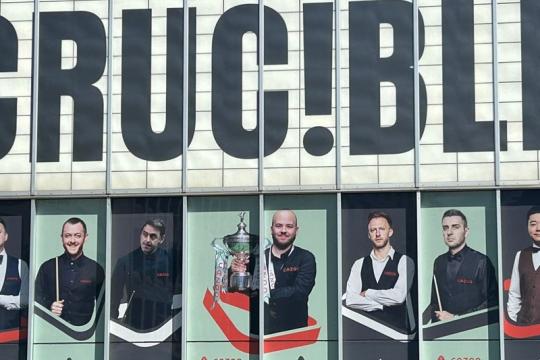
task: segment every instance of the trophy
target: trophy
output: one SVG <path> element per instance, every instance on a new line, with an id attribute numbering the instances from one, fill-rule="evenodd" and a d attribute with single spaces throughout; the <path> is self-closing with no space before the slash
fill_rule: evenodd
<path id="1" fill-rule="evenodd" d="M 228 257 L 232 255 L 246 263 L 251 255 L 258 255 L 258 236 L 248 233 L 246 229 L 247 226 L 244 221 L 245 212 L 239 213 L 240 221 L 237 226 L 238 230 L 233 234 L 227 235 L 222 238 L 217 238 L 213 240 L 212 245 L 216 252 L 215 276 L 214 281 L 214 303 L 218 302 L 221 291 L 234 292 L 240 292 L 251 288 L 252 282 L 252 276 L 247 270 L 243 272 L 232 272 L 228 282 Z"/>

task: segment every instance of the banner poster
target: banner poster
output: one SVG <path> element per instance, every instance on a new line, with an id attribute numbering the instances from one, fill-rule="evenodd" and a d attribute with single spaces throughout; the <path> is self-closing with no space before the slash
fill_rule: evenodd
<path id="1" fill-rule="evenodd" d="M 126 198 L 112 199 L 111 279 L 110 326 L 110 360 L 126 359 L 139 360 L 151 358 L 155 360 L 181 359 L 182 289 L 182 197 L 151 197 L 149 198 Z"/>
<path id="2" fill-rule="evenodd" d="M 36 209 L 33 256 L 34 302 L 32 323 L 33 345 L 33 358 L 48 359 L 104 359 L 104 323 L 105 283 L 106 201 L 99 199 L 82 199 L 70 200 L 36 200 Z"/>
<path id="3" fill-rule="evenodd" d="M 30 201 L 1 201 L 0 206 L 0 359 L 27 359 L 28 307 L 28 273 L 30 238 Z"/>
<path id="4" fill-rule="evenodd" d="M 495 193 L 486 191 L 477 192 L 443 192 L 423 193 L 421 199 L 421 235 L 419 243 L 419 306 L 423 341 L 420 348 L 421 358 L 426 359 L 454 359 L 463 358 L 489 360 L 500 359 L 497 258 L 497 231 Z"/>
<path id="5" fill-rule="evenodd" d="M 344 360 L 357 359 L 360 352 L 363 359 L 418 359 L 417 312 L 417 287 L 416 208 L 415 193 L 379 193 L 377 194 L 343 194 L 342 199 L 342 310 L 343 354 Z"/>
<path id="6" fill-rule="evenodd" d="M 250 285 L 259 282 L 255 278 L 255 269 L 258 262 L 259 222 L 258 196 L 216 196 L 214 197 L 190 197 L 188 203 L 187 228 L 187 262 L 186 307 L 187 325 L 186 334 L 187 342 L 186 355 L 188 359 L 198 360 L 217 359 L 253 360 L 259 358 L 258 313 L 251 308 L 259 302 L 258 291 Z M 234 271 L 232 263 L 238 256 L 240 265 L 244 266 L 243 271 Z"/>
<path id="7" fill-rule="evenodd" d="M 501 211 L 503 286 L 504 325 L 505 343 L 505 358 L 510 359 L 538 359 L 540 355 L 540 304 L 538 300 L 540 285 L 539 267 L 540 263 L 540 252 L 536 249 L 540 248 L 540 190 L 513 190 L 501 192 Z"/>
<path id="8" fill-rule="evenodd" d="M 309 360 L 338 358 L 338 321 L 337 317 L 339 300 L 337 298 L 337 247 L 336 198 L 332 195 L 265 196 L 264 224 L 265 240 L 264 259 L 261 263 L 264 309 L 264 358 L 269 360 L 286 359 L 300 359 Z"/>

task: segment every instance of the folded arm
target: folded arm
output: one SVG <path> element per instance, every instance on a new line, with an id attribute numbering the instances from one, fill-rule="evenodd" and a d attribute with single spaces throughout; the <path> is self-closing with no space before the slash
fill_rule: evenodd
<path id="1" fill-rule="evenodd" d="M 398 270 L 399 276 L 393 288 L 385 290 L 380 290 L 368 289 L 365 293 L 365 297 L 383 306 L 392 306 L 402 304 L 405 300 L 411 288 L 415 271 L 413 261 L 408 257 L 404 255 L 401 258 L 398 264 Z"/>
<path id="2" fill-rule="evenodd" d="M 368 298 L 362 294 L 362 286 L 361 271 L 363 263 L 363 257 L 354 263 L 351 269 L 349 278 L 347 282 L 346 299 L 346 305 L 352 308 L 356 308 L 364 311 L 368 311 L 382 310 L 383 305 L 373 300 Z"/>

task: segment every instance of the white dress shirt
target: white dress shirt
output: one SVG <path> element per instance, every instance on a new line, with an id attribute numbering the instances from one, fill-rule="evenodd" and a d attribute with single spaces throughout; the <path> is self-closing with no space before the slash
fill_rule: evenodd
<path id="1" fill-rule="evenodd" d="M 346 298 L 346 305 L 366 311 L 382 310 L 384 306 L 392 306 L 402 304 L 406 299 L 412 285 L 414 274 L 414 262 L 407 256 L 403 254 L 398 264 L 398 270 L 399 276 L 393 288 L 384 290 L 367 289 L 364 296 L 360 295 L 362 288 L 361 270 L 363 265 L 364 257 L 356 260 L 351 269 L 350 275 L 347 283 Z M 380 260 L 375 257 L 373 249 L 370 254 L 372 261 L 373 270 L 375 277 L 378 282 L 389 259 L 393 259 L 396 251 L 391 247 L 389 252 L 385 258 Z"/>
<path id="2" fill-rule="evenodd" d="M 513 321 L 517 321 L 517 315 L 521 309 L 521 297 L 520 286 L 519 263 L 519 259 L 522 251 L 518 251 L 515 258 L 512 270 L 510 287 L 509 290 L 509 295 L 507 305 L 507 309 L 508 315 Z M 540 265 L 540 251 L 532 254 L 532 258 L 534 269 L 537 270 Z M 538 248 L 537 244 L 533 244 L 533 247 Z"/>
<path id="3" fill-rule="evenodd" d="M 0 295 L 0 306 L 8 310 L 15 310 L 27 307 L 28 299 L 28 269 L 27 264 L 23 261 L 19 259 L 18 264 L 19 275 L 21 279 L 21 287 L 20 291 L 18 295 Z M 4 248 L 0 254 L 3 255 L 3 259 L 0 265 L 0 291 L 5 283 L 4 282 L 6 274 L 7 266 L 7 254 Z"/>

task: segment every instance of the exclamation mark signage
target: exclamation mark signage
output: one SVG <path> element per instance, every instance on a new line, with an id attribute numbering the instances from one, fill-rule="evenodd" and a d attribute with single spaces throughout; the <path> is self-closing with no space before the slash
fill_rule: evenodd
<path id="1" fill-rule="evenodd" d="M 333 3 L 313 3 L 303 5 L 304 64 L 305 96 L 305 115 L 331 115 L 332 99 L 332 65 Z M 331 131 L 325 127 L 317 126 L 308 130 L 304 135 L 303 144 L 306 151 L 315 156 L 322 156 L 331 151 L 334 141 Z"/>

